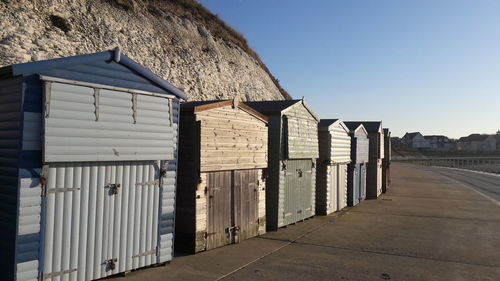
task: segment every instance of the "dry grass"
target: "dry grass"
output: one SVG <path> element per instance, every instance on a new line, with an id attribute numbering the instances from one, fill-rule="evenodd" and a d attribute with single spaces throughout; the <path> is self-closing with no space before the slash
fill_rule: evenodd
<path id="1" fill-rule="evenodd" d="M 163 7 L 173 12 L 177 15 L 188 19 L 204 26 L 212 33 L 212 35 L 226 41 L 235 44 L 246 52 L 257 61 L 260 66 L 266 71 L 285 99 L 293 99 L 286 90 L 282 88 L 278 80 L 272 74 L 256 52 L 249 46 L 244 36 L 239 32 L 227 24 L 216 15 L 195 0 L 151 0 L 152 4 Z"/>

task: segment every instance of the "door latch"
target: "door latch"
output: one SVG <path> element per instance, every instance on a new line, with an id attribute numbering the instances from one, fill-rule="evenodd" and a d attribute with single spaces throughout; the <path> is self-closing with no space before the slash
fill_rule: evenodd
<path id="1" fill-rule="evenodd" d="M 118 189 L 119 189 L 121 185 L 119 184 L 109 184 L 104 187 L 109 189 L 109 194 L 112 195 L 116 195 L 118 193 Z"/>
<path id="2" fill-rule="evenodd" d="M 300 169 L 298 169 L 296 170 L 300 178 L 301 177 L 303 176 L 303 171 Z"/>
<path id="3" fill-rule="evenodd" d="M 104 261 L 102 264 L 106 266 L 106 270 L 105 268 L 106 271 L 112 270 L 111 271 L 115 270 L 116 266 L 117 258 L 112 258 L 114 259 L 109 259 Z"/>

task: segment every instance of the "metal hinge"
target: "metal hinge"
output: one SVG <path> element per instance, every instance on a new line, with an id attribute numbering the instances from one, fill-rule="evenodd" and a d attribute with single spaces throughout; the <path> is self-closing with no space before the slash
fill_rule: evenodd
<path id="1" fill-rule="evenodd" d="M 285 162 L 282 162 L 282 170 L 286 171 L 287 170 L 287 166 Z"/>
<path id="2" fill-rule="evenodd" d="M 168 159 L 167 161 L 163 161 L 163 164 L 160 171 L 160 177 L 166 177 L 167 175 L 168 167 L 169 163 Z"/>
<path id="3" fill-rule="evenodd" d="M 205 238 L 205 239 L 209 237 L 210 236 L 212 236 L 218 233 L 216 232 L 210 232 L 212 233 L 205 232 L 205 236 L 204 234 Z"/>
<path id="4" fill-rule="evenodd" d="M 41 185 L 41 197 L 46 197 L 47 193 L 47 180 L 49 168 L 48 165 L 44 165 L 42 168 L 39 181 Z"/>
<path id="5" fill-rule="evenodd" d="M 136 255 L 133 255 L 132 258 L 135 258 L 144 256 L 153 255 L 153 254 L 157 256 L 159 255 L 160 248 L 158 247 L 160 246 L 156 246 L 154 249 L 147 251 L 144 252 Z"/>
<path id="6" fill-rule="evenodd" d="M 137 187 L 142 186 L 150 185 L 159 186 L 159 180 L 153 180 L 153 181 L 138 183 L 136 183 L 136 185 Z"/>
<path id="7" fill-rule="evenodd" d="M 77 271 L 76 267 L 75 269 L 66 270 L 62 271 L 49 273 L 45 273 L 41 272 L 38 279 L 41 281 L 45 279 L 61 276 L 67 274 L 71 274 L 69 273 L 75 272 Z"/>

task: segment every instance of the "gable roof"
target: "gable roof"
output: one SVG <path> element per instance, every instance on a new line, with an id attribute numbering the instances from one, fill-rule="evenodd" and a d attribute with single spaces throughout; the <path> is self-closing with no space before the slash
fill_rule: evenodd
<path id="1" fill-rule="evenodd" d="M 484 141 L 490 137 L 494 137 L 493 138 L 495 137 L 491 135 L 481 134 L 472 134 L 466 137 L 461 137 L 458 141 L 462 142 L 467 141 Z"/>
<path id="2" fill-rule="evenodd" d="M 298 104 L 301 103 L 316 120 L 321 121 L 312 110 L 305 102 L 303 99 L 297 99 L 295 100 L 290 100 L 268 101 L 262 101 L 246 102 L 244 103 L 263 114 L 268 115 L 281 113 Z"/>
<path id="3" fill-rule="evenodd" d="M 408 132 L 402 137 L 404 138 L 408 138 L 412 140 L 418 135 L 423 135 L 419 132 L 414 132 L 408 133 Z"/>
<path id="4" fill-rule="evenodd" d="M 293 105 L 300 101 L 301 100 L 281 100 L 277 101 L 261 101 L 245 102 L 245 104 L 264 114 L 280 113 L 280 112 Z"/>
<path id="5" fill-rule="evenodd" d="M 12 65 L 0 68 L 0 76 L 39 75 L 54 77 L 64 79 L 126 88 L 165 94 L 171 94 L 181 99 L 188 100 L 186 94 L 146 68 L 124 55 L 118 47 L 116 49 L 108 51 L 90 54 L 67 57 Z"/>
<path id="6" fill-rule="evenodd" d="M 358 127 L 359 125 L 363 125 L 366 131 L 370 133 L 379 132 L 380 129 L 381 131 L 382 123 L 381 121 L 344 121 L 347 127 L 351 129 L 353 127 Z"/>
<path id="7" fill-rule="evenodd" d="M 185 112 L 189 112 L 196 113 L 217 108 L 228 106 L 234 106 L 234 100 L 224 100 L 222 101 L 200 101 L 181 103 L 181 111 Z M 264 115 L 245 104 L 241 102 L 237 104 L 238 109 L 239 108 L 258 119 L 267 123 L 268 121 L 268 117 Z"/>
<path id="8" fill-rule="evenodd" d="M 350 129 L 339 119 L 321 119 L 318 125 L 318 128 L 322 130 L 328 130 L 330 126 L 334 125 L 335 124 L 339 124 L 348 134 L 350 131 Z"/>

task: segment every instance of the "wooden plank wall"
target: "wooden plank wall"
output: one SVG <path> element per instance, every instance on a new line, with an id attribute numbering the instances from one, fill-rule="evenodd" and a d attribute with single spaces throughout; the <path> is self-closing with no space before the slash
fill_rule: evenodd
<path id="1" fill-rule="evenodd" d="M 317 121 L 306 108 L 302 103 L 297 103 L 297 104 L 286 110 L 284 115 L 286 116 L 287 149 L 287 158 L 292 159 L 318 158 L 319 154 L 318 147 L 318 132 Z"/>
<path id="2" fill-rule="evenodd" d="M 197 121 L 200 121 L 200 172 L 211 171 L 262 168 L 267 168 L 267 144 L 268 144 L 266 123 L 239 108 L 234 108 L 227 106 L 200 112 L 196 114 Z"/>

